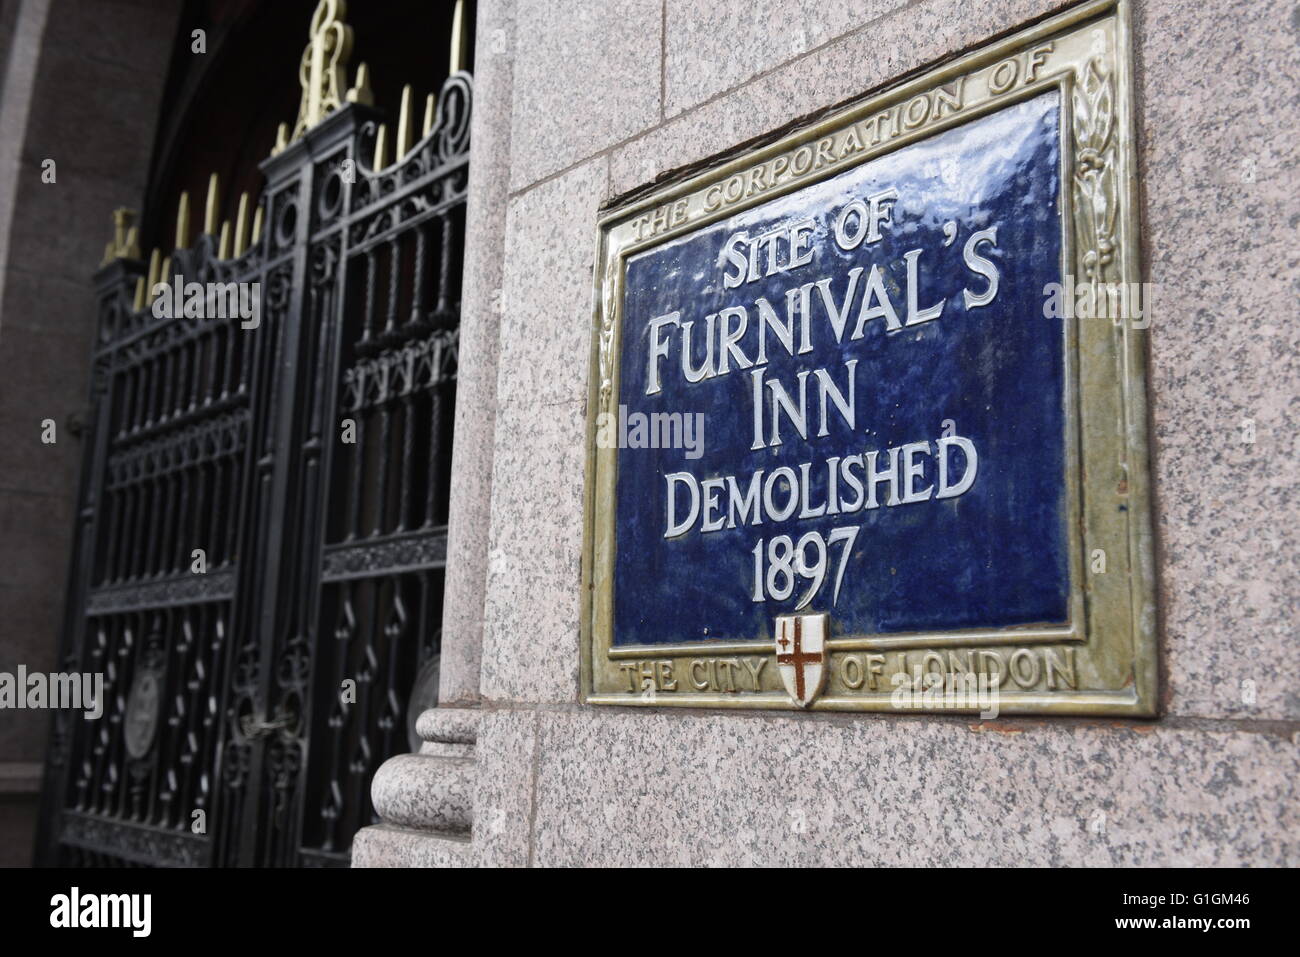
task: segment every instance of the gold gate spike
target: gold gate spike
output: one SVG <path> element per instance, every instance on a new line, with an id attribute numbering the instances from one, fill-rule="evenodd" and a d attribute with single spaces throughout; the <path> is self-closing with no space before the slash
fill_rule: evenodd
<path id="1" fill-rule="evenodd" d="M 174 247 L 178 249 L 188 248 L 190 228 L 189 203 L 189 196 L 187 191 L 183 191 L 180 196 L 178 204 Z"/>
<path id="2" fill-rule="evenodd" d="M 413 93 L 412 86 L 407 83 L 402 91 L 394 153 L 394 159 L 397 163 L 404 159 L 411 148 L 413 139 L 412 108 Z"/>
<path id="3" fill-rule="evenodd" d="M 436 94 L 430 93 L 426 98 L 425 110 L 421 136 L 421 138 L 428 136 L 433 127 L 436 114 Z"/>
<path id="4" fill-rule="evenodd" d="M 250 199 L 248 192 L 243 192 L 241 196 L 238 206 L 235 224 L 233 254 L 235 258 L 241 257 L 248 248 L 249 240 L 249 225 L 248 210 Z"/>
<path id="5" fill-rule="evenodd" d="M 219 227 L 220 199 L 220 187 L 218 173 L 211 173 L 209 181 L 206 199 L 203 232 L 209 235 L 217 235 Z"/>
<path id="6" fill-rule="evenodd" d="M 465 19 L 464 0 L 456 0 L 453 16 L 451 34 L 451 45 L 449 65 L 449 74 L 454 74 L 466 69 L 468 64 L 468 26 Z"/>
<path id="7" fill-rule="evenodd" d="M 357 66 L 354 85 L 346 94 L 346 100 L 368 106 L 374 106 L 374 99 L 373 92 L 370 86 L 368 66 L 363 62 Z"/>
<path id="8" fill-rule="evenodd" d="M 153 289 L 160 280 L 162 262 L 160 249 L 154 248 L 151 253 L 149 260 L 146 296 L 145 304 L 150 304 L 153 300 Z"/>

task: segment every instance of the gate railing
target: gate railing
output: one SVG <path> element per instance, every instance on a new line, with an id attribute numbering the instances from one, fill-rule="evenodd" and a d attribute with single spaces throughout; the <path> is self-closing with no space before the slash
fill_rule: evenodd
<path id="1" fill-rule="evenodd" d="M 408 87 L 393 144 L 369 100 L 363 65 L 346 100 L 337 95 L 342 66 L 332 52 L 351 47 L 331 0 L 322 0 L 304 59 L 304 107 L 293 140 L 283 126 L 249 235 L 244 203 L 235 229 L 216 225 L 214 192 L 201 236 L 188 243 L 188 200 L 182 196 L 177 246 L 165 262 L 135 254 L 125 215 L 96 280 L 100 319 L 61 668 L 104 674 L 104 715 L 97 722 L 55 711 L 47 772 L 41 860 L 62 864 L 277 865 L 346 863 L 352 833 L 375 820 L 368 793 L 370 775 L 385 758 L 408 748 L 408 725 L 435 693 L 444 564 L 472 89 L 469 73 L 455 71 L 429 105 L 418 143 Z M 464 21 L 456 25 L 453 66 L 463 63 Z"/>

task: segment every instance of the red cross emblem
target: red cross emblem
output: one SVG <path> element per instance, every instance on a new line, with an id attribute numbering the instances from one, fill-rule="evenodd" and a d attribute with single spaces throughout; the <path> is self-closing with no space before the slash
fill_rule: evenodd
<path id="1" fill-rule="evenodd" d="M 807 707 L 823 689 L 827 672 L 825 665 L 825 643 L 827 618 L 825 614 L 780 617 L 776 619 L 776 662 L 785 687 L 794 702 L 800 707 Z"/>

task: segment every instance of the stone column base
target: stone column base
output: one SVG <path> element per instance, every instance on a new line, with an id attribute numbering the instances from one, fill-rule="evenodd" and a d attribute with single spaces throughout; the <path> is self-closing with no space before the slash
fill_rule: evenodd
<path id="1" fill-rule="evenodd" d="M 355 867 L 437 867 L 467 866 L 470 862 L 473 821 L 473 797 L 477 768 L 475 756 L 479 711 L 469 709 L 437 708 L 422 713 L 415 726 L 423 742 L 418 753 L 399 755 L 387 760 L 376 772 L 371 788 L 372 804 L 385 823 L 360 830 L 353 843 L 351 864 Z"/>

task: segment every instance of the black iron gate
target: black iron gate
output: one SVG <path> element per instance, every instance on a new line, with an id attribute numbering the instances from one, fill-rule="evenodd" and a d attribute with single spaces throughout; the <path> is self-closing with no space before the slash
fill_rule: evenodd
<path id="1" fill-rule="evenodd" d="M 345 865 L 353 832 L 374 820 L 368 792 L 372 772 L 389 755 L 407 750 L 410 715 L 429 703 L 418 690 L 437 654 L 445 551 L 450 440 L 456 374 L 471 93 L 470 75 L 457 71 L 443 85 L 431 130 L 393 165 L 371 170 L 380 130 L 376 110 L 347 102 L 263 164 L 262 228 L 245 253 L 224 258 L 212 233 L 173 253 L 168 274 L 193 282 L 261 293 L 257 324 L 207 298 L 203 316 L 158 318 L 136 289 L 147 269 L 139 259 L 116 258 L 97 274 L 100 321 L 61 670 L 104 674 L 105 714 L 97 721 L 57 711 L 49 753 L 40 860 L 69 865 Z"/>

